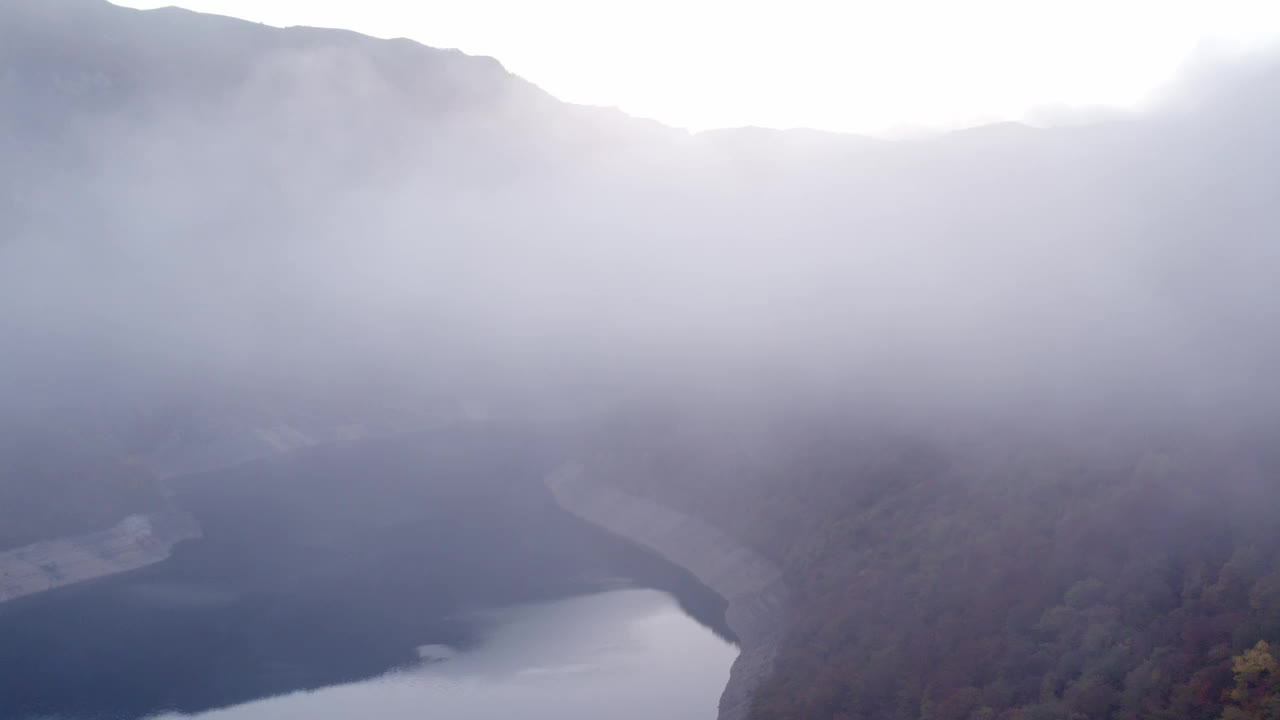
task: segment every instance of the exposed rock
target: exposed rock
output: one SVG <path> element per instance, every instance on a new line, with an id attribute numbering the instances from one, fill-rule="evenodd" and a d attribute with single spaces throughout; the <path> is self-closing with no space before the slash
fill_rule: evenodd
<path id="1" fill-rule="evenodd" d="M 57 588 L 144 567 L 167 559 L 175 545 L 184 540 L 202 537 L 200 526 L 191 514 L 177 510 L 169 510 L 147 515 L 132 515 L 108 530 L 68 538 L 39 542 L 0 553 L 0 602 Z"/>
<path id="2" fill-rule="evenodd" d="M 726 621 L 739 640 L 740 652 L 732 667 L 729 681 L 720 700 L 719 720 L 742 720 L 748 715 L 752 698 L 759 682 L 771 672 L 785 618 L 788 591 L 776 566 L 709 524 L 675 510 L 589 480 L 580 465 L 562 467 L 546 479 L 548 487 L 562 508 L 615 534 L 656 551 L 670 561 L 689 570 L 697 578 L 728 601 Z"/>

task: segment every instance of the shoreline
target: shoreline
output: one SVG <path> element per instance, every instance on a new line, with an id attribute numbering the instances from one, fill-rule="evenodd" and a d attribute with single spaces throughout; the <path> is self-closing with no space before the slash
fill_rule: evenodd
<path id="1" fill-rule="evenodd" d="M 193 515 L 182 510 L 170 509 L 154 513 L 128 516 L 111 528 L 81 535 L 38 542 L 0 552 L 0 603 L 142 568 L 167 560 L 179 542 L 202 537 L 201 527 Z"/>
<path id="2" fill-rule="evenodd" d="M 785 610 L 789 593 L 777 567 L 707 523 L 670 508 L 590 481 L 581 465 L 566 465 L 549 475 L 544 481 L 560 508 L 611 533 L 652 550 L 674 564 L 684 568 L 727 601 L 726 622 L 737 637 L 740 652 L 730 669 L 730 677 L 719 702 L 719 720 L 744 720 L 748 717 L 756 688 L 771 673 L 785 622 Z"/>

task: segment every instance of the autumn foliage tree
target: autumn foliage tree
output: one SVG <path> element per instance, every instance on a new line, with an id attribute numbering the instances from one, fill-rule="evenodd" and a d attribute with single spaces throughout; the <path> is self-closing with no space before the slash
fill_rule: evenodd
<path id="1" fill-rule="evenodd" d="M 1270 646 L 1266 641 L 1259 641 L 1253 648 L 1235 657 L 1232 664 L 1236 684 L 1227 695 L 1228 706 L 1222 716 L 1222 720 L 1280 720 L 1280 665 L 1271 653 Z"/>

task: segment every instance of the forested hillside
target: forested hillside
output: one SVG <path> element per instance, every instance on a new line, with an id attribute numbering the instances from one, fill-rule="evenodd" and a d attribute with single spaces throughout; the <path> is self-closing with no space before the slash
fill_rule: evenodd
<path id="1" fill-rule="evenodd" d="M 755 718 L 927 718 L 933 720 L 1117 718 L 1264 718 L 1263 706 L 1280 702 L 1274 670 L 1248 670 L 1272 662 L 1258 643 L 1280 642 L 1280 531 L 1277 457 L 1265 436 L 1226 441 L 1182 428 L 1153 433 L 1100 427 L 1051 437 L 1006 428 L 998 440 L 985 432 L 948 435 L 883 434 L 854 419 L 835 424 L 830 417 L 798 434 L 757 430 L 724 436 L 712 450 L 702 429 L 667 418 L 618 422 L 600 435 L 593 473 L 642 494 L 695 511 L 783 563 L 796 598 L 778 669 L 756 698 Z"/>

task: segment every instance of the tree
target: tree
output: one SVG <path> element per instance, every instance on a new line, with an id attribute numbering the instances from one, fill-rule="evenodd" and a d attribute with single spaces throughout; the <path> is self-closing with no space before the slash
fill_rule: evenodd
<path id="1" fill-rule="evenodd" d="M 1271 653 L 1269 643 L 1260 640 L 1254 647 L 1233 659 L 1233 671 L 1236 685 L 1227 694 L 1227 702 L 1231 704 L 1223 713 L 1223 720 L 1280 720 L 1280 665 Z"/>

